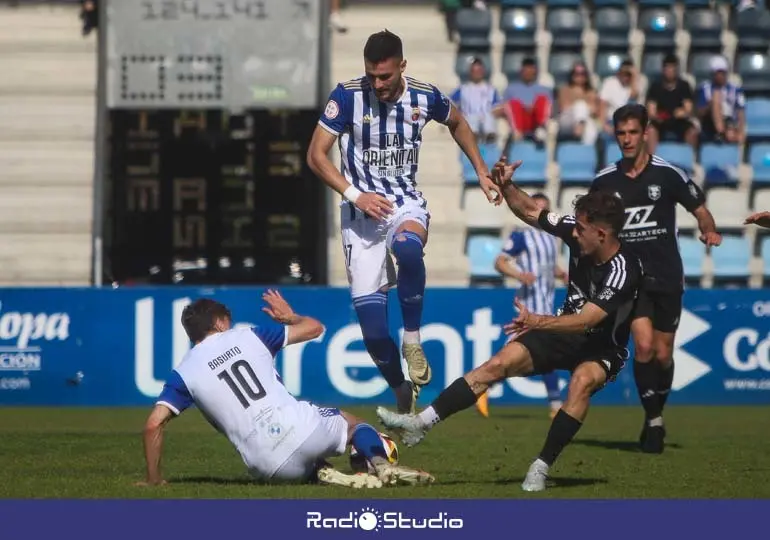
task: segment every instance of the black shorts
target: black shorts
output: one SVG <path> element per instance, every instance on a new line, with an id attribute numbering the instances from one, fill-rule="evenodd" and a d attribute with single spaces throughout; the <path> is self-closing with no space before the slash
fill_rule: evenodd
<path id="1" fill-rule="evenodd" d="M 527 348 L 532 358 L 534 370 L 533 375 L 539 375 L 551 372 L 555 370 L 566 370 L 572 372 L 581 364 L 585 362 L 595 362 L 602 366 L 607 374 L 607 381 L 612 382 L 624 366 L 629 354 L 627 349 L 614 347 L 599 347 L 584 334 L 572 334 L 541 330 L 531 330 L 514 340 Z"/>
<path id="2" fill-rule="evenodd" d="M 663 121 L 653 121 L 653 124 L 659 132 L 661 139 L 664 139 L 666 134 L 673 134 L 678 142 L 683 142 L 687 131 L 694 126 L 688 119 L 671 118 Z"/>
<path id="3" fill-rule="evenodd" d="M 649 318 L 652 322 L 653 328 L 661 332 L 670 333 L 675 333 L 679 325 L 682 307 L 683 291 L 651 291 L 642 287 L 639 291 L 635 309 L 634 319 L 643 318 Z"/>

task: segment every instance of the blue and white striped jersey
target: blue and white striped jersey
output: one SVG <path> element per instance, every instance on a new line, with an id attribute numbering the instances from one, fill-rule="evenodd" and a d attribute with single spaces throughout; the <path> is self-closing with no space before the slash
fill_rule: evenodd
<path id="1" fill-rule="evenodd" d="M 432 119 L 446 125 L 452 108 L 449 99 L 434 86 L 405 76 L 405 90 L 401 97 L 393 103 L 380 102 L 365 76 L 338 85 L 332 92 L 319 122 L 322 127 L 331 133 L 339 136 L 338 144 L 341 157 L 341 172 L 350 183 L 362 192 L 378 193 L 401 207 L 408 199 L 425 206 L 425 202 L 417 188 L 417 176 L 423 127 Z"/>
<path id="2" fill-rule="evenodd" d="M 523 285 L 517 294 L 529 311 L 538 314 L 549 315 L 553 314 L 554 306 L 555 272 L 557 265 L 557 251 L 556 242 L 553 236 L 543 231 L 533 228 L 522 231 L 513 231 L 503 248 L 503 252 L 512 257 L 516 257 L 521 270 L 536 275 L 536 282 L 531 285 Z"/>

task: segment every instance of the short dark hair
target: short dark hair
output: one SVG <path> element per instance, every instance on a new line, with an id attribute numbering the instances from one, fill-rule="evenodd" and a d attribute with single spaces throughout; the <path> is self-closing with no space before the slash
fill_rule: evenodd
<path id="1" fill-rule="evenodd" d="M 182 313 L 181 320 L 182 325 L 189 338 L 193 343 L 197 343 L 201 341 L 214 330 L 217 321 L 224 319 L 230 321 L 232 319 L 230 310 L 223 304 L 208 298 L 202 298 L 197 300 L 185 307 Z"/>
<path id="2" fill-rule="evenodd" d="M 376 64 L 392 58 L 403 59 L 403 47 L 401 39 L 395 34 L 385 29 L 370 36 L 367 41 L 364 48 L 364 57 L 366 61 Z"/>
<path id="3" fill-rule="evenodd" d="M 634 65 L 633 61 L 630 59 L 624 59 L 620 65 L 620 68 L 627 67 L 633 67 Z"/>
<path id="4" fill-rule="evenodd" d="M 537 67 L 537 64 L 536 60 L 532 57 L 526 56 L 528 57 L 523 58 L 522 60 L 521 67 L 529 67 L 527 66 Z"/>
<path id="5" fill-rule="evenodd" d="M 638 120 L 643 129 L 645 129 L 649 121 L 649 115 L 645 106 L 637 103 L 629 103 L 618 108 L 613 114 L 613 125 L 616 126 L 623 122 L 634 119 Z"/>
<path id="6" fill-rule="evenodd" d="M 663 60 L 662 65 L 679 65 L 679 60 L 675 53 L 670 53 L 665 56 Z"/>
<path id="7" fill-rule="evenodd" d="M 613 193 L 605 191 L 592 191 L 585 195 L 578 197 L 573 204 L 574 206 L 575 214 L 585 214 L 586 218 L 589 223 L 599 223 L 610 226 L 615 236 L 621 231 L 625 221 L 625 208 L 622 200 Z"/>
<path id="8" fill-rule="evenodd" d="M 534 200 L 544 200 L 550 207 L 550 200 L 548 196 L 541 192 L 539 192 L 534 194 L 530 197 Z"/>

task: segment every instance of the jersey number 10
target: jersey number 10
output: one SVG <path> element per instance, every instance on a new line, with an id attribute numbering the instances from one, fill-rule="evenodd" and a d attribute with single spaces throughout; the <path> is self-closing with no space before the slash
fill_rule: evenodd
<path id="1" fill-rule="evenodd" d="M 225 382 L 245 409 L 249 408 L 251 403 L 259 400 L 266 396 L 266 392 L 260 382 L 249 363 L 245 360 L 238 360 L 231 365 L 229 371 L 225 370 L 218 374 L 218 378 Z"/>

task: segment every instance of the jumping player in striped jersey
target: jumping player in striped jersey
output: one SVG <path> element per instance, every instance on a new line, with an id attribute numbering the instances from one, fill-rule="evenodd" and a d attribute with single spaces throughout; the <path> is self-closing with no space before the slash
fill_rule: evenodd
<path id="1" fill-rule="evenodd" d="M 518 280 L 522 285 L 516 296 L 530 312 L 542 315 L 552 315 L 554 311 L 554 292 L 556 278 L 566 282 L 566 273 L 557 263 L 557 241 L 555 237 L 537 228 L 530 227 L 523 230 L 514 230 L 495 261 L 495 269 L 503 275 Z M 550 417 L 554 417 L 562 405 L 557 373 L 551 372 L 542 375 L 550 407 Z M 531 198 L 541 209 L 550 211 L 550 201 L 544 193 L 535 193 Z M 488 392 L 477 399 L 476 405 L 482 415 L 488 416 Z"/>
<path id="2" fill-rule="evenodd" d="M 364 49 L 365 76 L 339 84 L 332 92 L 312 138 L 308 153 L 308 165 L 327 185 L 343 196 L 341 207 L 341 232 L 348 282 L 367 351 L 396 395 L 399 411 L 413 411 L 419 388 L 430 383 L 432 373 L 420 342 L 420 329 L 426 280 L 423 249 L 427 241 L 430 216 L 425 199 L 416 186 L 423 129 L 431 119 L 444 124 L 475 167 L 481 186 L 489 200 L 499 204 L 503 200 L 479 152 L 475 137 L 467 122 L 435 86 L 404 76 L 406 66 L 400 37 L 386 30 L 370 35 Z M 399 351 L 389 332 L 387 316 L 387 291 L 393 284 L 397 285 L 404 326 L 403 349 L 411 382 L 405 380 L 401 367 Z M 337 170 L 327 155 L 337 141 L 341 158 L 341 170 Z M 399 265 L 396 279 L 391 254 Z"/>

